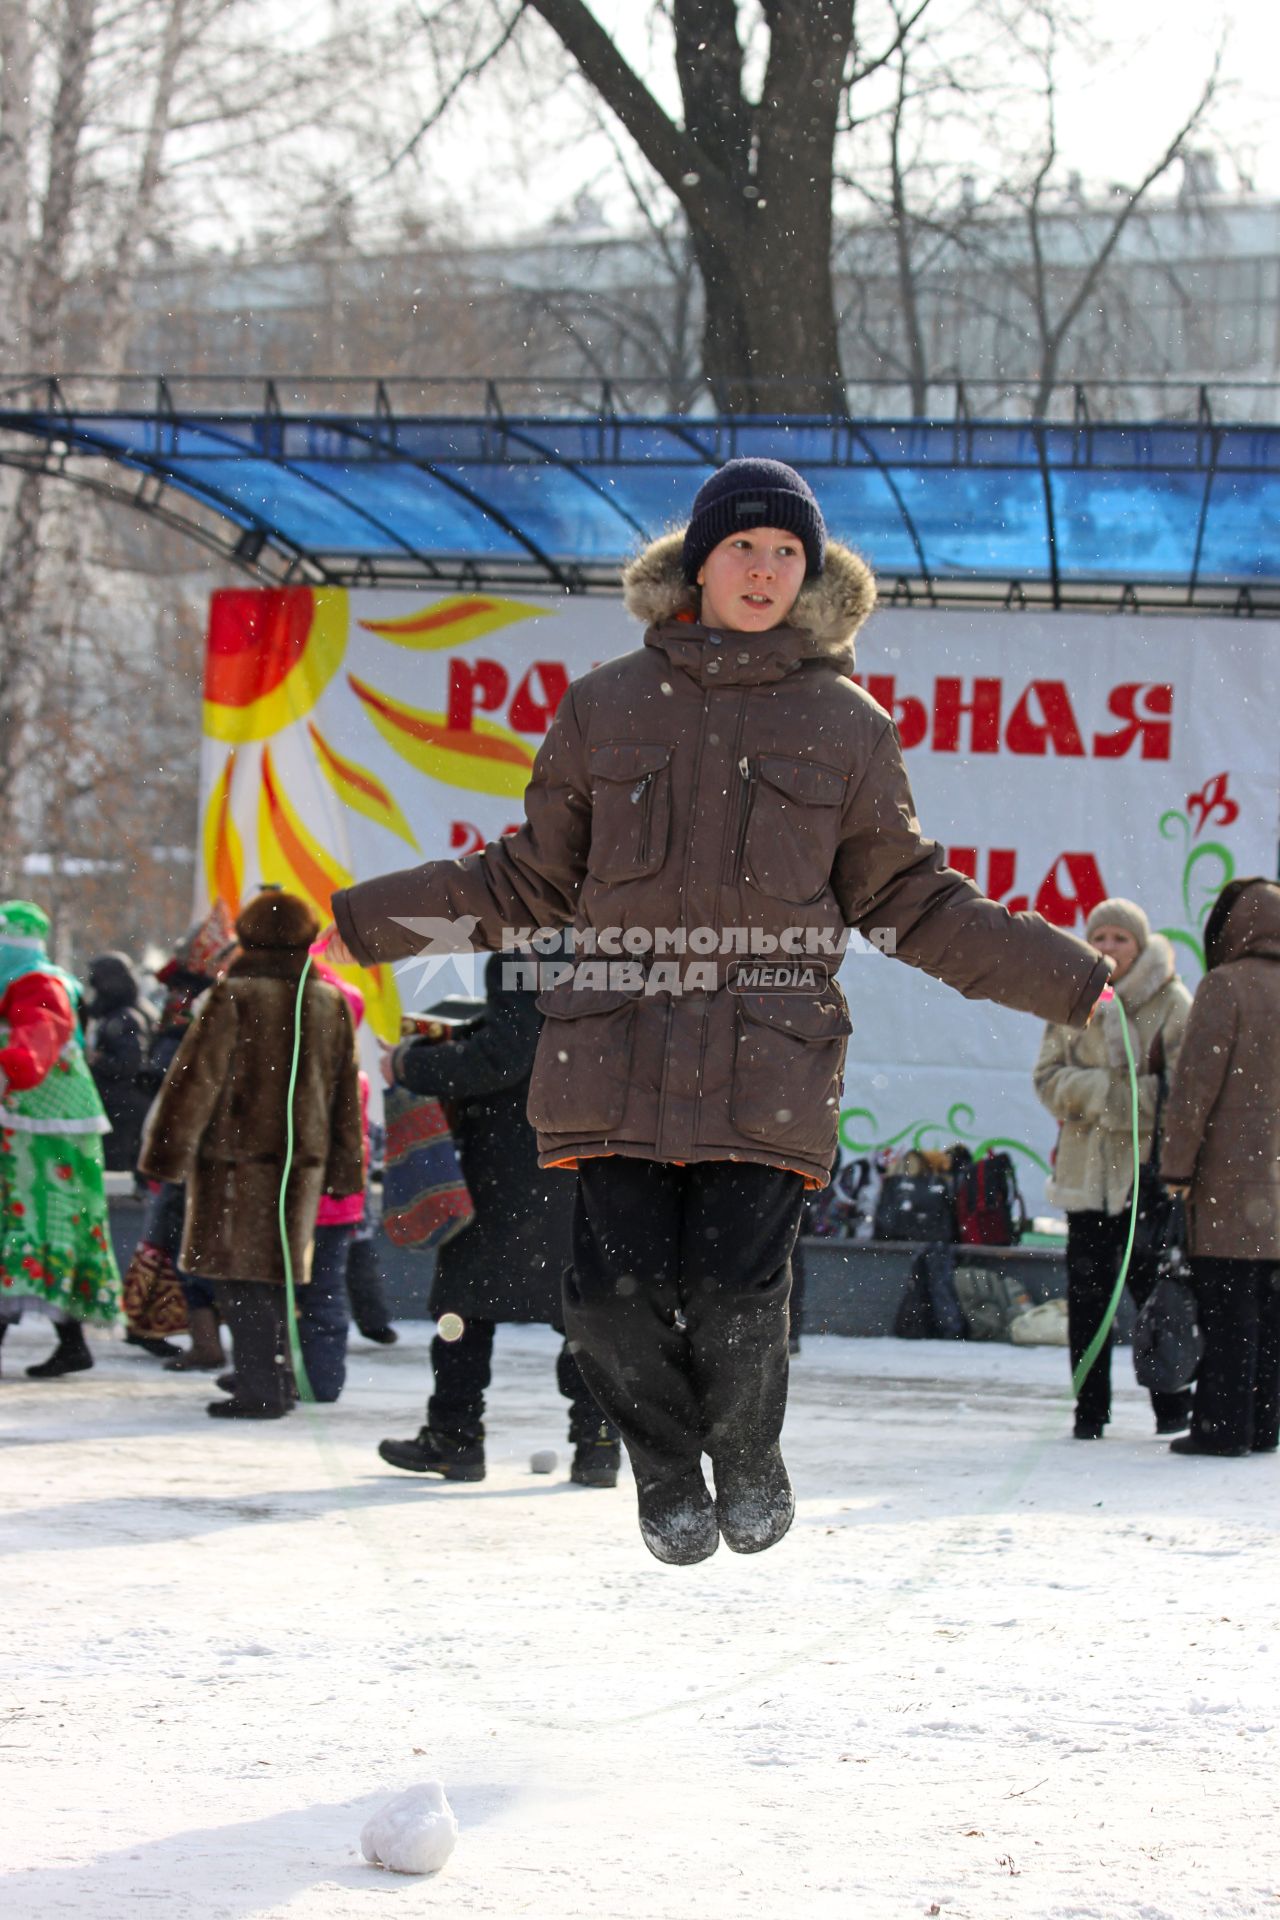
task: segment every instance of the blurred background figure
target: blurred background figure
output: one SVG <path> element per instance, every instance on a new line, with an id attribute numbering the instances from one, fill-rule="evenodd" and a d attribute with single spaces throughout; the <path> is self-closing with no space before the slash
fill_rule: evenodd
<path id="1" fill-rule="evenodd" d="M 372 1193 L 372 1170 L 381 1164 L 384 1129 L 371 1121 L 367 1133 L 368 1168 L 362 1216 L 354 1227 L 347 1257 L 347 1286 L 352 1317 L 362 1337 L 380 1345 L 395 1345 L 399 1336 L 392 1324 L 378 1252 L 378 1243 Z"/>
<path id="2" fill-rule="evenodd" d="M 447 1101 L 455 1140 L 475 1210 L 474 1222 L 439 1250 L 429 1309 L 439 1328 L 431 1348 L 434 1383 L 423 1426 L 414 1439 L 382 1441 L 379 1455 L 395 1467 L 454 1480 L 478 1481 L 485 1477 L 484 1414 L 496 1325 L 517 1322 L 548 1324 L 562 1331 L 561 1279 L 570 1260 L 575 1183 L 567 1174 L 538 1167 L 536 1137 L 526 1117 L 528 1086 L 542 1022 L 532 991 L 506 988 L 502 973 L 516 955 L 494 955 L 485 969 L 487 1004 L 480 1022 L 446 1037 L 410 1038 L 389 1055 L 388 1077 L 409 1091 Z M 557 1384 L 570 1405 L 571 1480 L 583 1486 L 614 1487 L 620 1467 L 619 1435 L 597 1407 L 566 1340 L 557 1359 Z"/>
<path id="3" fill-rule="evenodd" d="M 1163 1175 L 1167 1184 L 1186 1193 L 1192 1274 L 1205 1346 L 1196 1381 L 1190 1433 L 1170 1443 L 1174 1453 L 1235 1456 L 1276 1451 L 1280 1432 L 1280 885 L 1260 877 L 1231 883 L 1221 892 L 1205 926 L 1206 971 L 1196 994 L 1169 1103 L 1164 1135 Z"/>
<path id="4" fill-rule="evenodd" d="M 125 1277 L 126 1341 L 168 1361 L 170 1371 L 217 1371 L 225 1365 L 211 1283 L 183 1273 L 177 1264 L 183 1229 L 184 1189 L 179 1182 L 150 1180 L 143 1183 L 148 1195 L 142 1234 Z M 165 993 L 141 1082 L 150 1101 L 157 1095 L 200 1001 L 236 954 L 234 927 L 227 907 L 220 901 L 187 932 L 155 976 Z M 181 1330 L 190 1332 L 190 1349 L 179 1349 L 168 1336 Z"/>
<path id="5" fill-rule="evenodd" d="M 139 977 L 125 954 L 111 951 L 93 957 L 88 970 L 89 994 L 82 1009 L 86 1027 L 86 1057 L 111 1128 L 104 1147 L 108 1171 L 135 1171 L 142 1132 L 151 1097 L 146 1084 L 150 1050 L 155 1023 L 151 1010 L 144 1005 Z"/>
<path id="6" fill-rule="evenodd" d="M 52 1378 L 93 1367 L 83 1324 L 111 1325 L 119 1315 L 120 1281 L 108 1230 L 102 1142 L 108 1123 L 81 1046 L 77 1012 L 81 984 L 52 963 L 47 955 L 48 916 L 34 903 L 12 899 L 0 905 L 0 1219 L 0 1337 L 29 1304 L 50 1315 L 56 1326 L 56 1349 L 45 1361 L 26 1368 L 32 1378 Z"/>
<path id="7" fill-rule="evenodd" d="M 290 1261 L 297 1289 L 306 1288 L 320 1197 L 360 1193 L 364 1185 L 354 1024 L 342 993 L 321 978 L 308 977 L 302 989 L 297 1084 L 291 1082 L 299 986 L 319 924 L 303 900 L 282 891 L 265 889 L 244 906 L 235 924 L 240 953 L 197 1010 L 148 1121 L 141 1161 L 145 1173 L 187 1185 L 181 1263 L 184 1271 L 214 1283 L 217 1308 L 231 1329 L 235 1380 L 232 1396 L 206 1407 L 212 1418 L 276 1419 L 289 1412 L 296 1396 L 288 1354 L 284 1251 L 278 1213 L 287 1153 L 293 1151 L 284 1207 Z"/>
<path id="8" fill-rule="evenodd" d="M 1051 1024 L 1046 1029 L 1034 1073 L 1035 1092 L 1060 1125 L 1048 1197 L 1066 1211 L 1069 1345 L 1072 1373 L 1098 1331 L 1115 1286 L 1127 1239 L 1133 1174 L 1132 1101 L 1120 1009 L 1103 1004 L 1083 1031 Z M 1124 898 L 1111 898 L 1094 907 L 1086 926 L 1088 942 L 1116 963 L 1112 981 L 1127 1018 L 1139 1080 L 1140 1160 L 1151 1157 L 1160 1087 L 1178 1063 L 1191 996 L 1177 976 L 1170 942 L 1152 931 L 1143 908 Z M 1109 1338 L 1082 1385 L 1076 1408 L 1073 1435 L 1080 1440 L 1101 1440 L 1111 1412 L 1111 1342 Z M 1191 1393 L 1151 1394 L 1157 1433 L 1177 1433 L 1187 1428 Z M 1139 1307 L 1156 1284 L 1158 1262 L 1133 1258 L 1127 1284 Z"/>

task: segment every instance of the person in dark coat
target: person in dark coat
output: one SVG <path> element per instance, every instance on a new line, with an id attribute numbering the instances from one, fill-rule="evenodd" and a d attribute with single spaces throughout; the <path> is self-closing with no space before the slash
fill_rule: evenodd
<path id="1" fill-rule="evenodd" d="M 1206 972 L 1196 992 L 1164 1121 L 1162 1172 L 1167 1185 L 1186 1194 L 1191 1271 L 1206 1345 L 1197 1375 L 1189 1434 L 1170 1443 L 1173 1453 L 1230 1456 L 1275 1452 L 1280 1441 L 1280 885 L 1262 877 L 1232 883 L 1219 895 L 1205 927 Z"/>
<path id="2" fill-rule="evenodd" d="M 439 1328 L 432 1342 L 433 1387 L 423 1428 L 413 1440 L 383 1440 L 379 1455 L 394 1467 L 475 1482 L 485 1476 L 483 1417 L 496 1325 L 510 1323 L 549 1324 L 562 1330 L 561 1286 L 571 1255 L 574 1186 L 560 1173 L 540 1169 L 535 1136 L 525 1117 L 528 1088 L 542 1023 L 532 992 L 507 989 L 502 976 L 512 957 L 494 955 L 486 968 L 487 1007 L 480 1022 L 449 1039 L 410 1039 L 389 1055 L 391 1078 L 410 1092 L 447 1100 L 462 1166 L 476 1211 L 472 1224 L 440 1249 L 428 1308 Z M 579 1485 L 615 1486 L 620 1463 L 619 1432 L 603 1417 L 586 1384 L 567 1340 L 557 1360 L 557 1383 L 570 1404 L 571 1479 Z"/>
<path id="3" fill-rule="evenodd" d="M 235 923 L 241 953 L 203 1000 L 184 1038 L 148 1121 L 140 1165 L 150 1177 L 185 1184 L 185 1220 L 179 1259 L 183 1272 L 215 1283 L 216 1304 L 231 1330 L 236 1384 L 232 1398 L 207 1406 L 212 1418 L 278 1418 L 290 1411 L 294 1395 L 287 1353 L 285 1266 L 278 1205 L 288 1156 L 291 1162 L 284 1212 L 293 1280 L 300 1289 L 308 1284 L 319 1201 L 363 1191 L 364 1171 L 354 1024 L 343 994 L 313 973 L 302 987 L 296 1083 L 292 1079 L 299 986 L 319 924 L 302 898 L 266 889 L 244 906 Z"/>
<path id="4" fill-rule="evenodd" d="M 133 967 L 125 954 L 110 951 L 94 957 L 87 971 L 90 993 L 83 1010 L 87 1028 L 86 1058 L 112 1129 L 103 1143 L 107 1171 L 134 1171 L 151 1094 L 145 1082 L 148 1055 L 155 1023 L 151 1012 L 142 1005 L 140 983 Z"/>

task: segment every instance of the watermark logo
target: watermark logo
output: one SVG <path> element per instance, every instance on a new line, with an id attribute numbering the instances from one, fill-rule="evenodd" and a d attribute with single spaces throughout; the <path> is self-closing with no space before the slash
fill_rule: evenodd
<path id="1" fill-rule="evenodd" d="M 775 932 L 757 927 L 594 927 L 571 929 L 526 926 L 504 929 L 502 983 L 505 990 L 541 993 L 562 989 L 642 995 L 712 993 L 726 989 L 740 993 L 827 993 L 835 971 L 849 954 L 895 951 L 895 929 L 871 928 L 865 934 L 842 927 L 788 927 Z M 397 917 L 395 922 L 421 942 L 421 951 L 395 969 L 406 990 L 418 1003 L 441 972 L 477 956 L 478 917 L 464 914 L 456 919 Z"/>
<path id="2" fill-rule="evenodd" d="M 395 923 L 414 935 L 421 943 L 420 952 L 395 966 L 394 973 L 411 1000 L 420 1000 L 433 981 L 445 972 L 462 973 L 458 963 L 461 957 L 469 956 L 473 963 L 478 951 L 474 938 L 480 922 L 476 916 L 462 915 L 455 919 L 393 916 Z"/>

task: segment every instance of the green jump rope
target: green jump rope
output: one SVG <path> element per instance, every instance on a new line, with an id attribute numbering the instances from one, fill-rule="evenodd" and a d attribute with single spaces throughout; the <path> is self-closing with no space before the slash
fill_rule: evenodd
<path id="1" fill-rule="evenodd" d="M 286 1121 L 286 1151 L 278 1202 L 278 1220 L 285 1278 L 287 1332 L 291 1361 L 300 1399 L 305 1403 L 314 1404 L 315 1399 L 303 1358 L 297 1318 L 295 1281 L 287 1220 L 287 1193 L 294 1155 L 294 1097 L 300 1062 L 303 997 L 306 982 L 312 966 L 312 956 L 308 954 L 298 985 L 295 1002 L 293 1049 L 287 1096 Z"/>
<path id="2" fill-rule="evenodd" d="M 288 1232 L 286 1202 L 294 1150 L 294 1097 L 300 1061 L 303 994 L 313 960 L 309 954 L 299 980 L 295 1004 L 293 1051 L 287 1096 L 286 1129 L 286 1153 L 279 1195 L 278 1220 L 285 1278 L 287 1326 L 290 1356 L 300 1398 L 304 1403 L 315 1403 L 303 1358 L 297 1320 L 295 1280 Z M 1133 1175 L 1128 1236 L 1116 1283 L 1101 1324 L 1073 1373 L 1072 1392 L 1076 1398 L 1109 1338 L 1129 1272 L 1136 1235 L 1139 1200 L 1139 1105 L 1137 1072 L 1126 1011 L 1109 985 L 1100 996 L 1102 1002 L 1113 1002 L 1118 1008 L 1130 1086 Z"/>

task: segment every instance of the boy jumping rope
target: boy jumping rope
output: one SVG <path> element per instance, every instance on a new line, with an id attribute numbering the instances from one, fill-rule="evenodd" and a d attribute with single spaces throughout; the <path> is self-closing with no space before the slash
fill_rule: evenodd
<path id="1" fill-rule="evenodd" d="M 802 476 L 778 461 L 736 459 L 699 489 L 687 530 L 657 540 L 623 574 L 626 605 L 646 626 L 643 645 L 571 685 L 534 763 L 522 829 L 471 855 L 381 877 L 336 894 L 330 958 L 364 965 L 405 959 L 423 945 L 413 921 L 475 917 L 477 944 L 496 950 L 530 928 L 573 926 L 587 951 L 626 959 L 586 959 L 539 997 L 545 1019 L 528 1100 L 542 1164 L 577 1171 L 573 1264 L 565 1279 L 565 1327 L 595 1398 L 621 1431 L 636 1475 L 641 1536 L 659 1560 L 687 1565 L 726 1545 L 744 1554 L 772 1546 L 790 1527 L 795 1503 L 779 1446 L 787 1393 L 789 1263 L 806 1189 L 826 1185 L 834 1155 L 849 1013 L 833 972 L 850 927 L 971 998 L 985 998 L 1056 1023 L 1083 1027 L 1109 975 L 1106 962 L 1079 939 L 987 900 L 919 829 L 894 723 L 853 681 L 853 637 L 875 604 L 874 579 L 854 552 L 828 540 L 819 504 Z M 714 1501 L 702 1474 L 703 1453 L 713 1462 Z"/>

